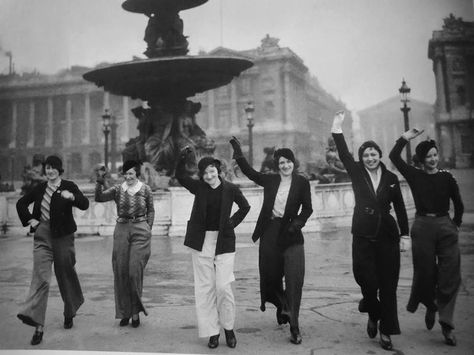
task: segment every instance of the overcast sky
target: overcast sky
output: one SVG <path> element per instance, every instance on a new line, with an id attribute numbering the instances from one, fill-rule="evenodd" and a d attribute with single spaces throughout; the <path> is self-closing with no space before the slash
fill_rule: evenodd
<path id="1" fill-rule="evenodd" d="M 325 89 L 342 100 L 352 109 L 363 109 L 397 94 L 403 76 L 411 88 L 413 98 L 431 103 L 435 100 L 434 78 L 431 60 L 427 58 L 428 43 L 433 31 L 442 29 L 443 19 L 451 13 L 473 22 L 473 0 L 296 0 L 292 1 L 272 0 L 210 0 L 202 6 L 181 12 L 185 35 L 189 35 L 190 55 L 202 50 L 209 51 L 221 45 L 238 50 L 256 48 L 267 33 L 280 39 L 280 46 L 289 47 L 302 58 L 312 74 L 316 76 Z M 124 11 L 121 7 L 123 1 L 111 0 L 0 0 L 0 65 L 0 73 L 8 73 L 8 59 L 3 52 L 11 50 L 17 73 L 36 69 L 44 73 L 53 73 L 72 65 L 93 66 L 101 62 L 129 61 L 134 55 L 141 56 L 146 47 L 142 37 L 148 20 L 145 16 Z"/>

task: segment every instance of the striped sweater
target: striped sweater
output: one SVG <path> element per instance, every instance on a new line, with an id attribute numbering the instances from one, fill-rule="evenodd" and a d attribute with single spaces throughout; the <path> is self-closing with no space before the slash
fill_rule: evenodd
<path id="1" fill-rule="evenodd" d="M 115 185 L 105 190 L 102 184 L 97 183 L 95 191 L 95 201 L 100 202 L 104 202 L 114 200 L 117 207 L 117 215 L 120 217 L 131 217 L 146 216 L 147 222 L 151 228 L 153 224 L 155 211 L 154 212 L 153 197 L 151 189 L 148 185 L 144 184 L 138 192 L 132 196 L 127 192 L 122 189 L 121 184 Z"/>

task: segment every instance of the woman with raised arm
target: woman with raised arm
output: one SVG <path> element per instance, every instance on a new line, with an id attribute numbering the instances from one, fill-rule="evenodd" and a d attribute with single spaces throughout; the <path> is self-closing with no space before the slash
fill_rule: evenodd
<path id="1" fill-rule="evenodd" d="M 147 312 L 142 301 L 143 282 L 144 270 L 149 259 L 151 251 L 151 232 L 154 220 L 154 209 L 152 192 L 150 187 L 139 180 L 141 167 L 139 162 L 132 160 L 126 160 L 122 168 L 125 182 L 105 189 L 105 169 L 97 170 L 97 180 L 95 192 L 95 202 L 115 201 L 116 205 L 118 218 L 114 231 L 112 263 L 114 278 L 115 310 L 115 319 L 121 319 L 119 324 L 121 327 L 126 326 L 131 322 L 132 327 L 137 328 L 140 324 L 139 312 L 143 312 L 147 316 Z"/>
<path id="2" fill-rule="evenodd" d="M 374 338 L 377 334 L 377 325 L 379 321 L 380 343 L 383 349 L 390 351 L 393 347 L 390 335 L 400 334 L 397 310 L 397 290 L 400 266 L 400 243 L 404 248 L 408 235 L 408 219 L 397 176 L 388 170 L 380 160 L 382 156 L 381 148 L 373 141 L 367 141 L 362 144 L 358 152 L 359 161 L 355 161 L 348 149 L 342 131 L 342 125 L 345 115 L 344 111 L 339 111 L 335 115 L 331 131 L 336 144 L 339 156 L 349 174 L 354 192 L 355 204 L 351 231 L 353 235 L 352 247 L 353 269 L 354 277 L 361 289 L 363 297 L 359 304 L 359 312 L 368 312 L 367 332 L 370 338 Z M 392 204 L 396 214 L 398 225 L 390 213 Z"/>
<path id="3" fill-rule="evenodd" d="M 236 237 L 233 229 L 238 226 L 250 210 L 250 206 L 239 188 L 221 177 L 221 161 L 212 157 L 204 157 L 198 162 L 199 180 L 194 179 L 186 174 L 185 165 L 188 157 L 192 152 L 191 148 L 186 147 L 181 151 L 176 171 L 176 177 L 181 185 L 195 196 L 190 219 L 187 226 L 184 245 L 192 249 L 192 258 L 194 277 L 195 298 L 199 337 L 209 337 L 208 347 L 213 349 L 219 345 L 220 328 L 224 328 L 227 346 L 234 349 L 237 343 L 234 331 L 235 313 L 235 302 L 231 284 L 235 280 L 234 273 L 235 247 Z M 238 210 L 232 214 L 232 209 L 234 202 L 238 205 Z"/>
<path id="4" fill-rule="evenodd" d="M 452 331 L 454 329 L 453 316 L 457 293 L 461 282 L 460 265 L 460 252 L 458 242 L 458 229 L 461 225 L 464 208 L 456 181 L 450 172 L 438 168 L 439 161 L 438 150 L 435 141 L 429 140 L 419 143 L 416 148 L 416 156 L 421 165 L 421 169 L 408 165 L 401 157 L 401 152 L 408 142 L 423 132 L 414 128 L 403 133 L 390 153 L 390 159 L 407 181 L 411 189 L 416 209 L 416 214 L 411 233 L 412 245 L 413 266 L 414 272 L 410 298 L 406 309 L 412 313 L 416 311 L 420 302 L 426 307 L 425 322 L 427 328 L 432 329 L 434 325 L 437 311 L 439 315 L 439 321 L 446 344 L 456 346 L 456 339 Z M 452 220 L 449 215 L 450 199 L 454 206 L 454 215 Z"/>
<path id="5" fill-rule="evenodd" d="M 299 314 L 305 270 L 304 240 L 301 230 L 312 212 L 310 185 L 307 179 L 297 174 L 295 168 L 295 158 L 293 152 L 287 148 L 282 148 L 275 151 L 274 161 L 279 173 L 260 173 L 254 170 L 243 156 L 240 142 L 233 136 L 230 142 L 234 151 L 234 158 L 242 171 L 248 178 L 264 188 L 264 197 L 262 206 L 252 238 L 255 243 L 260 238 L 259 253 L 259 266 L 260 278 L 261 310 L 265 312 L 265 302 L 271 302 L 277 309 L 276 315 L 278 324 L 290 323 L 290 341 L 295 344 L 300 344 L 302 340 L 299 328 Z M 285 289 L 283 285 L 283 276 L 285 280 Z"/>

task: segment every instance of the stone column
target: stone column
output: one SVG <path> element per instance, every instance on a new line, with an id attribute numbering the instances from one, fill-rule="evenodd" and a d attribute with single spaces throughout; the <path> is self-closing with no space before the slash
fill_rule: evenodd
<path id="1" fill-rule="evenodd" d="M 53 143 L 53 100 L 50 96 L 47 99 L 47 119 L 45 133 L 45 147 L 52 147 Z"/>
<path id="2" fill-rule="evenodd" d="M 212 90 L 208 91 L 208 109 L 209 125 L 208 130 L 210 134 L 215 133 L 216 129 L 215 107 L 215 90 Z"/>
<path id="3" fill-rule="evenodd" d="M 434 66 L 435 71 L 436 85 L 438 99 L 439 111 L 441 113 L 446 113 L 446 102 L 447 98 L 445 92 L 444 70 L 443 69 L 443 58 L 439 52 L 441 50 L 437 50 L 437 54 L 435 57 L 435 62 Z"/>
<path id="4" fill-rule="evenodd" d="M 35 103 L 32 98 L 29 104 L 29 120 L 27 132 L 28 132 L 27 136 L 27 140 L 26 147 L 30 148 L 34 147 L 35 139 L 34 140 L 35 132 Z"/>
<path id="5" fill-rule="evenodd" d="M 119 143 L 125 143 L 127 142 L 129 138 L 130 120 L 129 111 L 130 113 L 129 102 L 129 98 L 127 97 L 123 97 L 123 120 L 121 123 L 122 127 L 118 130 L 121 134 L 120 136 Z"/>
<path id="6" fill-rule="evenodd" d="M 66 101 L 65 112 L 65 129 L 64 133 L 65 143 L 65 147 L 70 147 L 72 144 L 72 103 L 69 97 Z"/>
<path id="7" fill-rule="evenodd" d="M 9 148 L 13 148 L 12 149 L 16 148 L 17 132 L 17 105 L 15 101 L 12 101 L 12 116 L 11 135 L 11 139 L 9 144 Z"/>
<path id="8" fill-rule="evenodd" d="M 90 93 L 88 92 L 84 94 L 84 134 L 82 138 L 82 143 L 85 144 L 89 144 L 90 142 L 90 128 L 91 122 L 90 101 Z"/>
<path id="9" fill-rule="evenodd" d="M 232 135 L 238 134 L 240 131 L 239 125 L 239 121 L 238 119 L 239 115 L 237 101 L 237 92 L 236 83 L 234 79 L 231 83 L 230 107 L 231 113 L 230 111 L 231 117 L 231 126 L 230 131 Z"/>

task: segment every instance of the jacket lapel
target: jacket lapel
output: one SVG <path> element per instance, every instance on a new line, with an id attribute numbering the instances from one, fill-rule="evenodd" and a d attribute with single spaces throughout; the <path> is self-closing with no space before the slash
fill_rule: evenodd
<path id="1" fill-rule="evenodd" d="M 297 187 L 297 176 L 293 174 L 292 178 L 289 191 L 287 200 L 285 208 L 284 216 L 288 215 L 289 211 L 289 210 L 294 203 L 293 202 L 296 197 L 296 192 L 295 194 Z"/>

